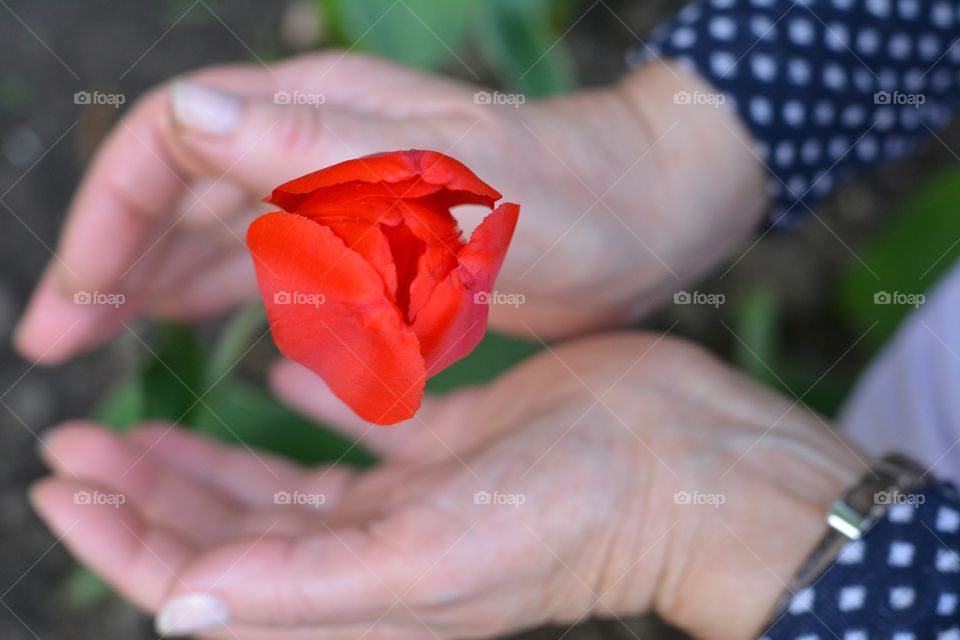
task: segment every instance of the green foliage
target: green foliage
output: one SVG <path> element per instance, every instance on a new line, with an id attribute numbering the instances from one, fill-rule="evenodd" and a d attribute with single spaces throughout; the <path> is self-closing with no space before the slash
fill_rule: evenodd
<path id="1" fill-rule="evenodd" d="M 903 205 L 890 226 L 858 253 L 865 264 L 856 261 L 839 282 L 838 300 L 841 311 L 859 331 L 865 331 L 876 323 L 866 340 L 877 349 L 893 334 L 900 323 L 915 308 L 909 304 L 883 303 L 883 293 L 912 295 L 928 293 L 939 278 L 960 256 L 960 176 L 960 170 L 951 170 L 936 178 Z"/>
<path id="2" fill-rule="evenodd" d="M 331 21 L 338 24 L 338 32 L 348 38 L 347 47 L 355 45 L 360 49 L 373 52 L 405 64 L 425 68 L 435 68 L 460 54 L 474 3 L 470 0 L 324 0 L 321 4 Z"/>
<path id="3" fill-rule="evenodd" d="M 849 377 L 834 371 L 824 371 L 817 366 L 805 365 L 797 354 L 788 354 L 783 351 L 783 334 L 779 299 L 774 291 L 768 288 L 758 287 L 751 291 L 739 301 L 736 309 L 733 330 L 736 335 L 732 360 L 737 367 L 761 382 L 827 416 L 835 416 L 854 383 Z"/>
<path id="4" fill-rule="evenodd" d="M 480 50 L 488 64 L 507 87 L 531 96 L 541 96 L 570 91 L 575 85 L 572 58 L 551 21 L 551 3 L 546 0 L 488 0 L 482 4 L 483 8 L 475 23 L 477 27 L 475 36 Z"/>
<path id="5" fill-rule="evenodd" d="M 441 393 L 461 387 L 480 384 L 488 382 L 517 363 L 539 350 L 540 345 L 488 331 L 488 333 L 472 353 L 462 360 L 430 379 L 427 384 L 427 391 Z"/>
<path id="6" fill-rule="evenodd" d="M 470 50 L 475 48 L 500 82 L 511 89 L 533 97 L 566 91 L 575 86 L 572 59 L 558 27 L 557 16 L 569 16 L 572 3 L 568 0 L 415 0 L 318 0 L 330 27 L 333 44 L 350 49 L 363 50 L 420 68 L 459 67 L 478 80 L 480 72 L 470 60 Z"/>

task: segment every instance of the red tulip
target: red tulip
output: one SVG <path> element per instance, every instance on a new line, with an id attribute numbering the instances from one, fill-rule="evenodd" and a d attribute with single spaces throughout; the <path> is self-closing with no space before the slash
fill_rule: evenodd
<path id="1" fill-rule="evenodd" d="M 333 392 L 361 417 L 377 424 L 390 424 L 413 417 L 420 405 L 426 379 L 467 355 L 483 338 L 489 313 L 485 293 L 491 291 L 514 230 L 520 207 L 506 202 L 491 212 L 466 242 L 449 208 L 463 204 L 493 205 L 502 196 L 455 159 L 436 152 L 411 150 L 386 153 L 343 162 L 280 185 L 267 200 L 285 211 L 266 214 L 253 222 L 247 236 L 274 339 L 282 354 L 321 375 Z"/>

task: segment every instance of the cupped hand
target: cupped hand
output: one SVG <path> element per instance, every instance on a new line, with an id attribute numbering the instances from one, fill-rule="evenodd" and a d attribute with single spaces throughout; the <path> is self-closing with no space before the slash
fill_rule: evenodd
<path id="1" fill-rule="evenodd" d="M 522 208 L 521 220 L 497 289 L 524 296 L 524 305 L 493 306 L 493 324 L 505 330 L 560 336 L 593 327 L 627 322 L 729 253 L 753 228 L 762 206 L 759 164 L 746 147 L 747 135 L 730 109 L 676 104 L 676 92 L 703 90 L 698 79 L 660 63 L 633 72 L 618 86 L 514 106 L 487 104 L 474 98 L 477 88 L 365 56 L 330 51 L 270 66 L 232 66 L 203 70 L 149 92 L 123 117 L 98 153 L 73 200 L 59 244 L 21 322 L 16 339 L 19 349 L 31 358 L 53 364 L 107 340 L 140 314 L 187 320 L 219 313 L 256 294 L 252 262 L 244 246 L 245 229 L 254 215 L 265 210 L 259 201 L 280 183 L 336 162 L 372 153 L 405 148 L 433 149 L 458 158 Z"/>
<path id="2" fill-rule="evenodd" d="M 308 470 L 240 446 L 225 447 L 170 425 L 151 425 L 120 436 L 88 422 L 61 426 L 45 438 L 44 456 L 55 472 L 31 493 L 36 509 L 75 554 L 127 598 L 157 616 L 160 632 L 237 639 L 487 637 L 546 622 L 572 623 L 590 616 L 623 616 L 653 610 L 695 634 L 715 638 L 743 638 L 757 633 L 778 595 L 822 530 L 826 506 L 863 470 L 856 454 L 805 410 L 753 384 L 693 347 L 655 336 L 615 335 L 575 342 L 533 357 L 492 385 L 433 399 L 413 421 L 386 429 L 358 422 L 309 372 L 286 362 L 272 372 L 273 387 L 291 404 L 329 422 L 382 455 L 383 463 L 363 473 L 337 465 Z"/>

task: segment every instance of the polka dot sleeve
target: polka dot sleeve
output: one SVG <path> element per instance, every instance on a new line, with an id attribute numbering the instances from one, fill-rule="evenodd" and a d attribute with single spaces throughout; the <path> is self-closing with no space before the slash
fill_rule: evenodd
<path id="1" fill-rule="evenodd" d="M 960 635 L 960 501 L 952 485 L 943 482 L 911 495 L 900 494 L 882 519 L 860 539 L 845 546 L 834 563 L 810 586 L 793 594 L 788 606 L 767 629 L 761 640 L 959 640 Z"/>
<path id="2" fill-rule="evenodd" d="M 840 181 L 874 164 L 909 153 L 919 141 L 947 123 L 960 98 L 960 0 L 696 0 L 655 33 L 649 44 L 630 53 L 631 63 L 668 58 L 698 71 L 731 102 L 756 137 L 756 153 L 770 169 L 770 194 L 775 202 L 770 222 L 783 228 L 801 218 Z M 717 96 L 677 96 L 675 100 L 710 100 Z"/>

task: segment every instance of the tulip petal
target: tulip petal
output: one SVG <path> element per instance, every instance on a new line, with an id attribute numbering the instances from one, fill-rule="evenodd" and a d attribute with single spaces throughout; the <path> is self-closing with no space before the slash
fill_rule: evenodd
<path id="1" fill-rule="evenodd" d="M 468 168 L 457 160 L 435 151 L 408 150 L 374 155 L 342 162 L 288 182 L 275 189 L 267 201 L 288 211 L 296 211 L 307 196 L 318 191 L 351 183 L 403 183 L 407 196 L 393 192 L 393 197 L 422 197 L 441 189 L 448 192 L 445 200 L 448 207 L 460 204 L 482 204 L 490 207 L 502 196 L 481 180 Z"/>
<path id="2" fill-rule="evenodd" d="M 478 294 L 490 292 L 501 267 L 519 215 L 519 205 L 505 202 L 487 216 L 475 230 L 468 243 L 459 253 L 459 265 L 440 282 L 414 320 L 413 329 L 419 339 L 427 376 L 432 376 L 470 353 L 481 340 L 486 329 L 489 308 L 486 302 L 478 298 Z"/>
<path id="3" fill-rule="evenodd" d="M 425 368 L 417 337 L 385 294 L 383 279 L 361 255 L 348 249 L 330 229 L 301 216 L 277 212 L 260 217 L 252 223 L 248 233 L 248 241 L 275 342 L 285 356 L 311 369 L 323 378 L 334 393 L 364 419 L 379 424 L 391 424 L 412 417 L 419 407 L 424 391 Z"/>

